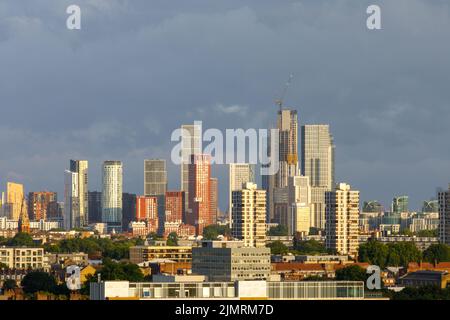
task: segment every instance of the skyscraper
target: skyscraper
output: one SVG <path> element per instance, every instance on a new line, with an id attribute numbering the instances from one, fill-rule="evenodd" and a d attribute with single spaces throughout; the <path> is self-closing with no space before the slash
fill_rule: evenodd
<path id="1" fill-rule="evenodd" d="M 136 194 L 128 193 L 122 193 L 122 230 L 128 230 L 129 228 L 129 223 L 132 221 L 136 221 L 136 198 L 137 198 Z"/>
<path id="2" fill-rule="evenodd" d="M 185 193 L 182 191 L 167 191 L 165 198 L 165 222 L 176 223 L 180 224 L 184 221 L 183 217 L 185 213 Z"/>
<path id="3" fill-rule="evenodd" d="M 334 190 L 334 150 L 335 148 L 332 135 L 330 133 L 328 125 L 306 125 L 302 126 L 301 139 L 302 143 L 301 164 L 301 172 L 303 176 L 308 176 L 310 180 L 311 190 L 311 204 L 312 208 L 311 221 L 311 226 L 317 228 L 323 229 L 325 226 L 325 192 Z"/>
<path id="4" fill-rule="evenodd" d="M 90 191 L 88 192 L 89 218 L 89 223 L 98 223 L 102 221 L 102 193 L 98 191 Z"/>
<path id="5" fill-rule="evenodd" d="M 263 176 L 262 184 L 267 196 L 267 220 L 286 225 L 287 221 L 287 212 L 288 208 L 287 197 L 288 178 L 299 174 L 298 155 L 298 115 L 296 110 L 284 109 L 280 109 L 277 114 L 278 144 L 278 151 L 279 169 L 277 173 L 271 176 L 269 175 Z M 277 151 L 268 150 L 271 153 Z"/>
<path id="6" fill-rule="evenodd" d="M 229 166 L 229 208 L 228 206 L 229 214 L 229 221 L 230 227 L 232 224 L 232 191 L 241 190 L 244 183 L 249 182 L 255 182 L 254 175 L 254 165 L 246 163 L 230 163 Z"/>
<path id="7" fill-rule="evenodd" d="M 185 208 L 188 209 L 189 207 L 189 166 L 191 159 L 191 155 L 201 154 L 202 150 L 202 139 L 201 135 L 202 129 L 200 124 L 195 124 L 191 125 L 181 125 L 182 134 L 181 141 L 182 146 L 181 153 L 181 158 L 182 162 L 181 167 L 181 191 L 185 191 Z"/>
<path id="8" fill-rule="evenodd" d="M 197 234 L 202 235 L 204 227 L 213 224 L 213 220 L 211 216 L 210 203 L 210 179 L 211 155 L 200 154 L 198 155 L 191 155 L 191 162 L 189 165 L 189 186 L 188 190 L 189 200 L 189 208 L 186 213 L 186 223 L 195 226 Z"/>
<path id="9" fill-rule="evenodd" d="M 439 214 L 439 241 L 443 244 L 450 245 L 450 183 L 447 191 L 442 191 L 438 192 Z"/>
<path id="10" fill-rule="evenodd" d="M 162 229 L 163 227 L 165 212 L 165 194 L 167 190 L 167 178 L 166 161 L 161 159 L 150 159 L 144 161 L 144 196 L 153 196 L 157 197 L 158 207 L 158 213 L 159 229 Z"/>
<path id="11" fill-rule="evenodd" d="M 266 237 L 266 190 L 257 190 L 257 184 L 246 182 L 240 190 L 232 191 L 232 199 L 233 203 L 232 208 L 232 235 L 234 238 L 244 241 L 244 246 L 251 247 L 265 247 Z"/>
<path id="12" fill-rule="evenodd" d="M 43 219 L 43 220 L 47 220 L 47 213 L 51 217 L 57 215 L 57 212 L 48 212 L 52 210 L 58 210 L 54 203 L 57 203 L 57 196 L 56 192 L 43 191 L 41 192 L 29 192 L 28 197 L 28 213 L 30 218 L 36 221 Z"/>
<path id="13" fill-rule="evenodd" d="M 26 206 L 24 194 L 24 188 L 22 184 L 15 183 L 11 182 L 7 182 L 7 207 L 8 215 L 10 219 L 18 221 L 21 213 L 24 210 L 26 210 Z"/>
<path id="14" fill-rule="evenodd" d="M 210 178 L 210 215 L 212 219 L 212 223 L 216 225 L 218 218 L 218 179 L 216 178 Z"/>
<path id="15" fill-rule="evenodd" d="M 279 158 L 280 168 L 275 178 L 275 188 L 281 188 L 288 186 L 288 178 L 294 176 L 298 175 L 298 124 L 297 111 L 295 110 L 281 109 L 283 110 L 278 111 L 277 123 L 277 127 L 279 131 Z"/>
<path id="16" fill-rule="evenodd" d="M 78 173 L 69 170 L 65 170 L 65 177 L 64 200 L 64 229 L 68 230 L 81 227 L 81 222 L 79 208 L 79 189 L 78 185 L 79 181 Z"/>
<path id="17" fill-rule="evenodd" d="M 158 210 L 158 198 L 149 196 L 136 196 L 136 221 L 143 221 L 147 223 L 147 228 L 148 232 L 158 232 L 159 227 Z"/>
<path id="18" fill-rule="evenodd" d="M 123 169 L 121 161 L 105 161 L 103 164 L 103 179 L 102 183 L 103 187 L 102 196 L 102 222 L 107 223 L 108 231 L 112 231 L 113 229 L 117 232 L 120 232 L 122 228 L 122 181 Z"/>
<path id="19" fill-rule="evenodd" d="M 309 233 L 310 228 L 311 194 L 309 181 L 309 177 L 300 176 L 289 177 L 288 194 L 288 201 L 289 205 L 288 210 L 288 234 L 302 233 L 306 235 Z"/>
<path id="20" fill-rule="evenodd" d="M 359 233 L 358 229 L 359 209 L 359 191 L 351 190 L 350 185 L 343 183 L 339 183 L 336 187 L 334 191 L 327 191 L 325 196 L 326 202 L 326 248 L 330 249 L 339 254 L 344 255 L 348 255 L 354 258 L 357 257 L 358 251 L 359 241 L 358 237 Z"/>
<path id="21" fill-rule="evenodd" d="M 395 214 L 399 214 L 404 213 L 409 211 L 408 208 L 408 196 L 396 196 L 398 197 L 394 197 L 392 201 L 391 212 Z"/>
<path id="22" fill-rule="evenodd" d="M 84 227 L 88 225 L 89 220 L 89 216 L 88 189 L 88 160 L 70 160 L 70 171 L 78 174 L 78 195 L 79 203 L 80 227 Z"/>

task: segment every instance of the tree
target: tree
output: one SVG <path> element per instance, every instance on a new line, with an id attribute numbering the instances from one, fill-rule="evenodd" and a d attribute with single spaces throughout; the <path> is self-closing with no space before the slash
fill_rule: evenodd
<path id="1" fill-rule="evenodd" d="M 168 236 L 168 238 L 166 244 L 169 246 L 178 246 L 178 236 L 176 232 L 171 232 Z"/>
<path id="2" fill-rule="evenodd" d="M 35 293 L 41 291 L 45 292 L 54 293 L 57 291 L 57 286 L 56 279 L 51 275 L 45 272 L 38 271 L 34 271 L 27 274 L 22 280 L 21 284 L 25 293 Z"/>
<path id="3" fill-rule="evenodd" d="M 11 279 L 8 279 L 4 281 L 2 288 L 4 291 L 16 289 L 14 288 L 17 288 L 17 285 L 15 280 Z"/>
<path id="4" fill-rule="evenodd" d="M 268 234 L 270 236 L 287 236 L 288 234 L 288 230 L 286 226 L 282 225 L 278 225 L 278 226 L 273 227 L 269 229 Z"/>
<path id="5" fill-rule="evenodd" d="M 365 270 L 361 267 L 357 265 L 352 265 L 336 270 L 336 280 L 341 281 L 366 281 L 368 275 L 367 274 Z"/>
<path id="6" fill-rule="evenodd" d="M 103 265 L 100 271 L 102 280 L 126 280 L 132 282 L 143 282 L 144 276 L 139 268 L 136 264 L 125 262 L 115 262 L 108 258 L 104 258 L 103 261 Z"/>
<path id="7" fill-rule="evenodd" d="M 215 225 L 210 225 L 205 227 L 203 230 L 203 238 L 206 240 L 216 240 L 219 235 L 227 236 L 231 236 L 231 231 L 228 225 L 221 225 L 213 224 Z"/>
<path id="8" fill-rule="evenodd" d="M 402 228 L 404 229 L 400 230 L 400 234 L 402 235 L 411 236 L 413 235 L 413 232 L 408 228 Z"/>
<path id="9" fill-rule="evenodd" d="M 323 244 L 315 240 L 297 241 L 296 239 L 294 242 L 294 249 L 298 251 L 301 254 L 314 254 L 327 253 L 327 250 Z"/>
<path id="10" fill-rule="evenodd" d="M 399 242 L 397 243 L 391 243 L 387 245 L 389 250 L 388 259 L 386 265 L 389 266 L 400 266 L 407 267 L 409 262 L 418 262 L 422 259 L 422 254 L 415 244 L 411 242 Z"/>
<path id="11" fill-rule="evenodd" d="M 380 268 L 384 268 L 388 259 L 389 251 L 388 247 L 384 244 L 378 241 L 371 240 L 366 243 L 359 245 L 359 252 L 358 257 L 361 262 L 367 262 L 374 265 L 378 265 Z"/>
<path id="12" fill-rule="evenodd" d="M 3 269 L 7 270 L 8 269 L 9 269 L 8 265 L 4 264 L 5 263 L 0 262 L 0 270 Z"/>
<path id="13" fill-rule="evenodd" d="M 443 244 L 433 244 L 428 247 L 423 253 L 423 257 L 424 261 L 432 263 L 437 262 L 449 262 L 450 260 L 450 246 Z"/>
<path id="14" fill-rule="evenodd" d="M 432 230 L 421 230 L 417 232 L 416 231 L 416 236 L 421 237 L 437 237 L 438 235 L 438 230 L 436 229 Z"/>
<path id="15" fill-rule="evenodd" d="M 271 250 L 271 254 L 287 254 L 289 251 L 288 247 L 282 243 L 283 242 L 277 240 L 267 245 Z"/>
<path id="16" fill-rule="evenodd" d="M 35 246 L 35 244 L 31 236 L 27 233 L 19 232 L 13 238 L 8 241 L 7 245 L 10 246 L 16 247 L 21 246 L 31 247 Z"/>

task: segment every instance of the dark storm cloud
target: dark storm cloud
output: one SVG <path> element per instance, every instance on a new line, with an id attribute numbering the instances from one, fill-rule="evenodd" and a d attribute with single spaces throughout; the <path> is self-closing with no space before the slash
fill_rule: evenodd
<path id="1" fill-rule="evenodd" d="M 337 149 L 336 167 L 338 180 L 348 182 L 361 190 L 361 199 L 379 199 L 386 204 L 394 194 L 410 194 L 415 209 L 421 200 L 434 196 L 436 186 L 444 186 L 449 182 L 450 90 L 450 10 L 447 1 L 406 0 L 388 1 L 260 1 L 236 1 L 70 0 L 10 1 L 0 2 L 0 184 L 10 179 L 25 183 L 28 191 L 46 188 L 62 192 L 63 172 L 70 158 L 87 158 L 90 162 L 90 189 L 100 188 L 100 166 L 104 159 L 119 159 L 125 162 L 125 190 L 141 193 L 143 159 L 154 157 L 170 158 L 170 133 L 182 123 L 203 120 L 204 128 L 268 127 L 276 121 L 274 102 L 290 72 L 295 76 L 285 102 L 298 108 L 301 123 L 330 123 Z M 74 2 L 82 7 L 82 31 L 70 31 L 65 28 L 65 8 Z M 373 2 L 382 6 L 382 31 L 368 31 L 365 26 L 367 6 Z M 227 185 L 224 167 L 215 169 L 221 180 L 221 208 L 226 209 Z M 170 188 L 178 188 L 179 170 L 171 164 Z"/>

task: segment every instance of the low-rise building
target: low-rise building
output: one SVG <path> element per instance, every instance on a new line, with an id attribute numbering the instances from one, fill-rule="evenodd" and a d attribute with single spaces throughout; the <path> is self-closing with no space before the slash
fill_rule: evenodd
<path id="1" fill-rule="evenodd" d="M 192 248 L 183 246 L 134 246 L 130 248 L 130 261 L 133 263 L 138 264 L 142 262 L 155 260 L 156 259 L 167 259 L 176 262 L 186 262 L 190 263 L 192 260 Z"/>
<path id="2" fill-rule="evenodd" d="M 209 281 L 226 281 L 249 280 L 265 280 L 270 278 L 270 249 L 265 247 L 255 248 L 257 247 L 244 247 L 243 241 L 203 241 L 201 247 L 192 248 L 192 273 L 195 274 L 205 275 Z"/>
<path id="3" fill-rule="evenodd" d="M 399 278 L 398 283 L 399 285 L 407 287 L 435 286 L 437 286 L 442 289 L 446 288 L 448 283 L 450 280 L 450 274 L 444 271 L 419 270 L 421 271 L 412 272 L 405 275 Z"/>
<path id="4" fill-rule="evenodd" d="M 360 300 L 364 299 L 364 282 L 360 281 L 320 281 L 290 282 L 246 281 L 224 282 L 199 282 L 157 283 L 153 282 L 141 283 L 131 283 L 127 281 L 103 281 L 98 283 L 93 281 L 90 285 L 90 300 L 142 300 L 165 299 L 209 299 L 232 300 L 254 299 L 263 300 Z"/>
<path id="5" fill-rule="evenodd" d="M 0 263 L 4 263 L 8 268 L 23 269 L 47 269 L 48 265 L 45 263 L 44 250 L 43 248 L 19 247 L 0 247 Z"/>

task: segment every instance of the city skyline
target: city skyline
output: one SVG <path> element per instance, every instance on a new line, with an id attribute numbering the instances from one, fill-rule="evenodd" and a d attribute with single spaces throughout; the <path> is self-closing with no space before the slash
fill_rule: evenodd
<path id="1" fill-rule="evenodd" d="M 28 192 L 47 189 L 63 194 L 63 179 L 59 173 L 66 169 L 68 159 L 87 159 L 90 163 L 90 190 L 101 190 L 101 163 L 106 159 L 120 159 L 124 164 L 124 189 L 133 193 L 142 193 L 142 160 L 148 158 L 168 158 L 171 131 L 183 124 L 202 118 L 205 128 L 267 128 L 274 124 L 273 115 L 278 109 L 273 101 L 277 99 L 289 74 L 295 74 L 284 101 L 299 112 L 299 125 L 329 123 L 336 145 L 336 181 L 347 181 L 361 192 L 361 199 L 379 200 L 387 207 L 394 195 L 409 195 L 412 208 L 418 208 L 422 200 L 436 196 L 436 187 L 446 187 L 450 151 L 441 147 L 450 133 L 449 91 L 444 88 L 448 80 L 450 46 L 446 40 L 450 24 L 444 3 L 419 0 L 383 1 L 383 29 L 376 32 L 367 31 L 365 23 L 368 0 L 351 5 L 343 1 L 330 0 L 276 3 L 249 1 L 244 5 L 235 1 L 191 7 L 179 0 L 169 4 L 159 4 L 165 9 L 157 12 L 146 1 L 134 1 L 127 7 L 118 1 L 111 1 L 107 11 L 84 0 L 78 2 L 85 10 L 82 31 L 69 34 L 65 26 L 66 3 L 45 0 L 39 5 L 10 1 L 3 6 L 0 16 L 6 25 L 0 33 L 0 57 L 4 64 L 0 94 L 4 108 L 0 123 L 0 145 L 4 151 L 0 157 L 0 183 L 16 181 L 25 185 Z M 226 208 L 227 189 L 222 187 L 220 193 L 221 209 Z M 213 175 L 223 182 L 228 169 L 221 167 Z M 171 173 L 169 183 L 172 189 L 177 187 L 179 176 Z M 168 164 L 168 171 L 176 173 L 174 165 Z"/>

